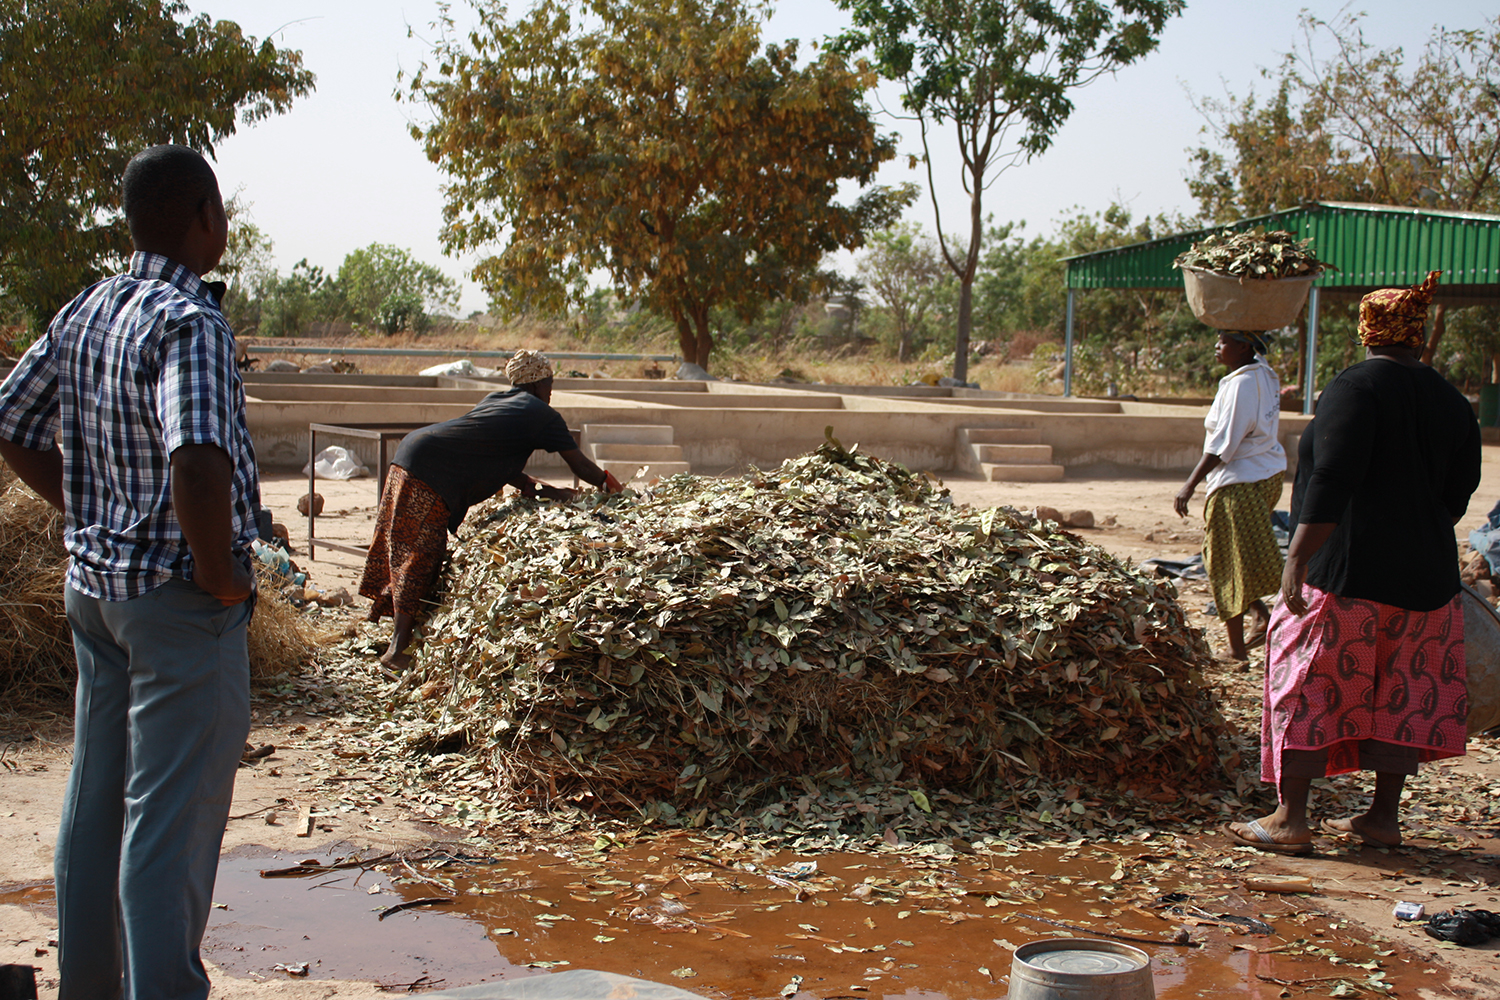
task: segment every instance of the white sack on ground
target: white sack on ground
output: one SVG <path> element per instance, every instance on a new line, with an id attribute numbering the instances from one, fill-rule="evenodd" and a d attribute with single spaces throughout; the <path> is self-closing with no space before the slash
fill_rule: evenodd
<path id="1" fill-rule="evenodd" d="M 369 469 L 362 464 L 345 448 L 338 446 L 330 446 L 320 451 L 310 465 L 316 478 L 335 480 L 346 480 L 370 475 Z M 310 469 L 305 465 L 302 471 L 305 475 Z"/>

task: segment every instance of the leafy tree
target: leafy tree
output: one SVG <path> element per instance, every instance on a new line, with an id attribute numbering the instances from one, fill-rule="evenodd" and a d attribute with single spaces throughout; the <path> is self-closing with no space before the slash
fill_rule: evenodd
<path id="1" fill-rule="evenodd" d="M 901 223 L 871 235 L 869 249 L 862 254 L 859 264 L 859 274 L 884 307 L 896 334 L 898 359 L 904 362 L 910 359 L 914 342 L 925 330 L 924 325 L 929 311 L 937 301 L 947 271 L 936 245 L 916 223 Z"/>
<path id="2" fill-rule="evenodd" d="M 1193 318 L 1180 293 L 1135 289 L 1093 289 L 1075 299 L 1075 387 L 1087 394 L 1101 393 L 1112 383 L 1122 392 L 1199 391 L 1213 383 L 1213 336 Z M 1137 219 L 1121 205 L 1112 205 L 1102 212 L 1077 212 L 1058 221 L 1057 237 L 1024 239 L 1018 231 L 1024 224 L 992 225 L 986 236 L 986 247 L 975 282 L 975 327 L 991 339 L 1006 339 L 1020 330 L 1061 340 L 1066 317 L 1065 257 L 1151 240 L 1187 228 L 1185 219 L 1165 214 Z"/>
<path id="3" fill-rule="evenodd" d="M 1074 107 L 1069 92 L 1152 52 L 1167 19 L 1183 10 L 1181 0 L 839 0 L 837 5 L 852 14 L 853 26 L 835 42 L 841 52 L 872 50 L 881 75 L 904 83 L 903 105 L 919 120 L 942 256 L 959 281 L 954 378 L 966 380 L 974 284 L 982 247 L 985 191 L 1004 168 L 1044 152 Z M 967 242 L 949 248 L 930 167 L 929 128 L 950 126 L 962 157 L 964 190 L 971 198 Z M 1013 147 L 1006 144 L 1015 128 L 1022 130 Z"/>
<path id="4" fill-rule="evenodd" d="M 1065 302 L 1064 269 L 1060 259 L 1065 252 L 1059 240 L 1036 237 L 1026 240 L 1022 234 L 1026 224 L 1022 221 L 991 226 L 984 236 L 984 249 L 976 272 L 973 296 L 973 333 L 981 339 L 1007 341 L 1017 332 L 1025 331 L 1052 336 L 1062 336 Z"/>
<path id="5" fill-rule="evenodd" d="M 393 246 L 376 243 L 349 253 L 339 268 L 337 279 L 337 293 L 342 297 L 345 315 L 354 322 L 373 322 L 386 333 L 425 329 L 432 315 L 450 315 L 458 309 L 460 286 L 434 266 L 415 260 L 409 251 Z"/>
<path id="6" fill-rule="evenodd" d="M 1075 298 L 1075 342 L 1083 349 L 1074 372 L 1085 392 L 1099 392 L 1112 382 L 1122 393 L 1207 388 L 1217 379 L 1213 359 L 1214 334 L 1196 321 L 1180 292 L 1122 288 L 1091 290 Z M 1136 220 L 1126 208 L 1115 203 L 1101 213 L 1079 213 L 1060 224 L 1057 252 L 1046 259 L 1057 275 L 1051 283 L 1058 297 L 1054 312 L 1060 330 L 1066 308 L 1062 258 L 1151 240 L 1188 228 L 1181 217 L 1163 214 Z"/>
<path id="7" fill-rule="evenodd" d="M 1473 392 L 1481 384 L 1500 382 L 1500 306 L 1475 306 L 1454 311 L 1443 350 L 1433 360 L 1434 365 L 1449 378 Z"/>
<path id="8" fill-rule="evenodd" d="M 451 21 L 435 51 L 436 68 L 424 66 L 410 83 L 409 99 L 427 102 L 435 120 L 413 132 L 449 176 L 443 239 L 448 250 L 474 250 L 505 241 L 502 252 L 479 263 L 474 275 L 508 311 L 559 310 L 581 277 L 603 270 L 621 298 L 636 298 L 674 322 L 684 358 L 707 368 L 713 343 L 711 312 L 728 307 L 748 321 L 768 301 L 803 298 L 819 287 L 816 269 L 827 252 L 861 246 L 865 232 L 892 222 L 912 194 L 875 188 L 849 207 L 834 201 L 841 181 L 869 185 L 879 164 L 894 156 L 894 141 L 877 133 L 862 98 L 875 75 L 827 52 L 799 68 L 796 42 L 759 48 L 764 8 L 749 13 L 737 0 L 543 0 L 513 23 L 498 2 L 480 2 L 479 25 L 466 44 L 454 38 Z"/>
<path id="9" fill-rule="evenodd" d="M 275 244 L 259 227 L 249 220 L 249 208 L 236 193 L 226 204 L 230 227 L 226 252 L 213 274 L 228 285 L 223 302 L 224 313 L 234 331 L 246 333 L 254 332 L 259 325 L 260 299 L 262 290 L 277 279 L 272 253 Z"/>
<path id="10" fill-rule="evenodd" d="M 1212 119 L 1219 139 L 1233 148 L 1231 162 L 1218 150 L 1203 146 L 1191 152 L 1198 172 L 1187 180 L 1190 192 L 1199 202 L 1202 218 L 1215 223 L 1224 223 L 1314 201 L 1366 201 L 1370 196 L 1362 181 L 1364 171 L 1354 160 L 1353 150 L 1337 147 L 1315 111 L 1294 106 L 1293 82 L 1286 78 L 1279 79 L 1274 97 L 1262 106 L 1252 94 L 1241 100 L 1231 95 L 1225 100 L 1202 100 L 1198 108 Z"/>
<path id="11" fill-rule="evenodd" d="M 201 15 L 185 21 L 186 3 L 167 0 L 0 0 L 0 103 L 5 108 L 0 134 L 0 286 L 40 326 L 75 292 L 121 264 L 131 246 L 119 207 L 119 181 L 126 163 L 137 151 L 153 143 L 178 142 L 211 154 L 215 144 L 237 129 L 288 109 L 293 99 L 311 93 L 314 77 L 301 66 L 301 54 L 244 36 L 236 24 Z"/>
<path id="12" fill-rule="evenodd" d="M 1344 200 L 1468 211 L 1493 211 L 1500 207 L 1500 19 L 1492 18 L 1482 30 L 1435 29 L 1414 65 L 1409 67 L 1402 48 L 1376 49 L 1363 40 L 1361 13 L 1345 13 L 1331 23 L 1304 12 L 1299 19 L 1303 41 L 1284 57 L 1275 77 L 1276 97 L 1262 107 L 1252 95 L 1200 102 L 1216 136 L 1230 147 L 1232 161 L 1207 146 L 1194 152 L 1200 170 L 1189 186 L 1207 216 L 1217 222 L 1276 210 L 1315 200 Z M 1333 49 L 1328 57 L 1318 55 L 1325 44 Z"/>
<path id="13" fill-rule="evenodd" d="M 1276 97 L 1263 107 L 1251 96 L 1202 102 L 1202 108 L 1229 155 L 1206 146 L 1194 152 L 1198 174 L 1188 182 L 1205 215 L 1218 222 L 1317 200 L 1340 200 L 1466 211 L 1500 211 L 1500 16 L 1473 30 L 1436 28 L 1412 66 L 1401 48 L 1378 49 L 1366 43 L 1361 30 L 1363 14 L 1345 13 L 1331 23 L 1306 13 L 1301 16 L 1302 43 L 1284 57 L 1276 76 Z M 1437 305 L 1424 360 L 1432 361 L 1446 329 L 1446 307 Z M 1323 42 L 1331 45 L 1331 55 L 1319 56 Z"/>
<path id="14" fill-rule="evenodd" d="M 305 258 L 296 263 L 286 276 L 273 273 L 259 286 L 256 305 L 259 319 L 258 335 L 270 337 L 298 336 L 310 322 L 335 320 L 341 315 L 342 303 L 335 282 L 330 280 L 321 267 L 311 266 Z"/>

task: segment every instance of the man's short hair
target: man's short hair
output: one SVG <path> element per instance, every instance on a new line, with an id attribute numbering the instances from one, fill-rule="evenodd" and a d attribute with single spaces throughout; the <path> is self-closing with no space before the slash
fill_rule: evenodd
<path id="1" fill-rule="evenodd" d="M 122 200 L 133 242 L 139 248 L 169 249 L 176 247 L 187 233 L 205 200 L 221 198 L 216 177 L 206 160 L 196 151 L 180 145 L 158 145 L 147 148 L 132 159 L 125 170 L 122 182 Z"/>

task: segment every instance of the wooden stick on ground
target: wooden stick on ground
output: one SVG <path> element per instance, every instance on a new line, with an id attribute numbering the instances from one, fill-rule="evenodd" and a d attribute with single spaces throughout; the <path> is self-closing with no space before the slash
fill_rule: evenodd
<path id="1" fill-rule="evenodd" d="M 388 916 L 401 911 L 421 906 L 450 904 L 454 902 L 454 897 L 427 897 L 402 902 L 387 908 L 379 914 L 378 920 L 382 920 Z"/>

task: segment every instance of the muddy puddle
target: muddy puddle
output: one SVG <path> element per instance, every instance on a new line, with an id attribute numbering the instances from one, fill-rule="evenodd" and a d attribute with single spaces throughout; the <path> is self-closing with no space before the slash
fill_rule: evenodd
<path id="1" fill-rule="evenodd" d="M 545 973 L 548 969 L 593 968 L 669 983 L 709 996 L 732 998 L 905 998 L 909 1000 L 996 1000 L 1006 995 L 1013 948 L 1036 939 L 1106 933 L 1122 936 L 1151 955 L 1158 1000 L 1231 996 L 1268 1000 L 1286 995 L 1413 995 L 1418 987 L 1437 988 L 1443 978 L 1339 920 L 1317 913 L 1306 896 L 1263 891 L 1266 883 L 1182 859 L 1097 844 L 944 858 L 892 855 L 716 856 L 712 845 L 666 838 L 586 856 L 468 856 L 439 852 L 395 858 L 234 854 L 222 859 L 204 954 L 231 975 L 274 979 L 305 963 L 309 978 L 370 979 L 388 986 L 455 986 Z M 50 885 L 6 886 L 0 902 L 51 905 Z"/>

